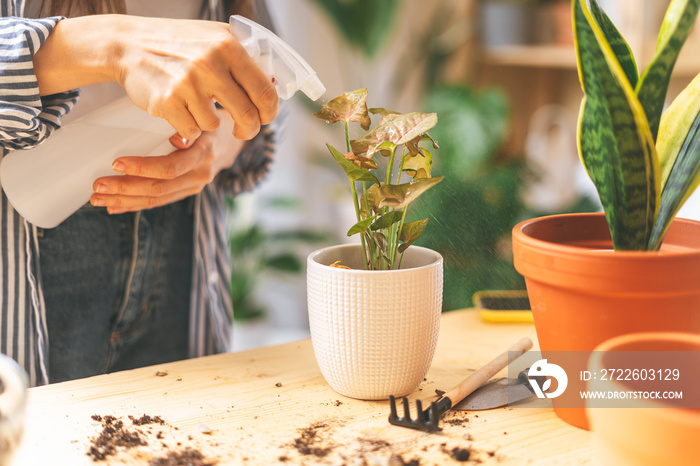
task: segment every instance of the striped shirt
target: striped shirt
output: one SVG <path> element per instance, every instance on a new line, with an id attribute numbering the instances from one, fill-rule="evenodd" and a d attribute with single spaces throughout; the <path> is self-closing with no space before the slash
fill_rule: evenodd
<path id="1" fill-rule="evenodd" d="M 267 173 L 274 152 L 275 130 L 271 124 L 262 128 L 260 133 L 238 157 L 232 168 L 223 171 L 195 198 L 195 251 L 190 309 L 190 357 L 196 357 L 229 350 L 231 333 L 230 260 L 226 222 L 225 197 L 252 189 Z M 71 110 L 78 98 L 78 90 L 41 97 L 31 60 L 60 18 L 22 19 L 24 0 L 0 0 L 0 152 L 3 157 L 10 151 L 33 147 L 41 143 L 60 127 L 62 117 Z M 38 257 L 40 253 L 37 238 L 37 228 L 16 213 L 3 192 L 0 196 L 0 313 L 0 351 L 16 360 L 28 373 L 31 385 L 48 384 L 48 354 L 50 350 Z M 207 16 L 221 19 L 220 14 L 210 12 Z M 217 3 L 209 1 L 212 11 Z"/>

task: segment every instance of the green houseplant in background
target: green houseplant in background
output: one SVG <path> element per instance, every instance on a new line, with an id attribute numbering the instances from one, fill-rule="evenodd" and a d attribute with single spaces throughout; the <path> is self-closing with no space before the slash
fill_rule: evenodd
<path id="1" fill-rule="evenodd" d="M 431 133 L 441 144 L 440 157 L 435 164 L 434 173 L 449 173 L 439 189 L 428 192 L 416 204 L 416 215 L 429 217 L 434 231 L 419 240 L 418 244 L 440 251 L 445 258 L 444 308 L 448 310 L 468 307 L 475 292 L 484 289 L 524 289 L 522 277 L 513 269 L 510 251 L 510 230 L 524 214 L 520 193 L 523 184 L 525 169 L 522 159 L 499 153 L 506 137 L 510 113 L 509 103 L 503 93 L 496 89 L 476 90 L 465 84 L 433 86 L 427 93 L 424 106 L 440 114 L 443 122 Z"/>
<path id="2" fill-rule="evenodd" d="M 660 32 L 654 57 L 640 76 L 629 46 L 595 0 L 572 0 L 572 12 L 579 76 L 584 94 L 578 124 L 579 155 L 599 194 L 605 214 L 573 215 L 543 217 L 523 222 L 513 229 L 514 264 L 525 279 L 542 352 L 575 352 L 584 356 L 605 341 L 623 334 L 639 332 L 700 332 L 700 222 L 674 218 L 680 207 L 698 184 L 700 157 L 698 127 L 700 123 L 700 77 L 696 77 L 662 115 L 663 107 L 672 70 L 681 48 L 697 18 L 700 0 L 671 0 Z M 562 419 L 580 427 L 588 427 L 582 401 L 562 396 L 553 400 L 555 410 Z M 585 358 L 570 364 L 554 362 L 571 374 L 586 369 Z M 570 378 L 567 393 L 574 395 L 585 388 L 582 381 Z"/>
<path id="3" fill-rule="evenodd" d="M 269 314 L 265 305 L 259 301 L 259 289 L 262 279 L 271 274 L 292 276 L 301 274 L 304 268 L 303 259 L 298 253 L 299 247 L 327 243 L 333 240 L 333 235 L 324 231 L 308 229 L 299 229 L 276 231 L 270 231 L 261 221 L 253 222 L 237 222 L 229 234 L 229 244 L 232 256 L 231 294 L 235 321 L 239 323 L 260 320 Z M 288 198 L 272 198 L 265 201 L 265 209 L 269 211 L 289 211 L 298 208 L 298 201 Z M 242 198 L 228 198 L 228 207 L 233 216 L 240 217 Z"/>

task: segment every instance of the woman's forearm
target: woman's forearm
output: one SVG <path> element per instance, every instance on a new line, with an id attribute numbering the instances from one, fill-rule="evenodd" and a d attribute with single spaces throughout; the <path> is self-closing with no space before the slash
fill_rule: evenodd
<path id="1" fill-rule="evenodd" d="M 42 96 L 66 91 L 94 83 L 115 81 L 114 71 L 120 52 L 119 42 L 117 38 L 121 28 L 119 15 L 100 15 L 95 16 L 71 18 L 59 21 L 44 43 L 34 56 L 33 61 L 40 92 Z"/>
<path id="2" fill-rule="evenodd" d="M 34 57 L 33 61 L 41 95 L 48 95 L 99 82 L 114 81 L 120 84 L 135 104 L 152 115 L 166 119 L 184 138 L 195 139 L 204 131 L 213 131 L 220 125 L 220 119 L 213 102 L 219 102 L 236 122 L 235 135 L 242 139 L 250 139 L 256 135 L 261 125 L 271 122 L 277 114 L 278 99 L 275 87 L 230 32 L 226 23 L 194 20 L 180 20 L 122 15 L 95 15 L 61 20 Z"/>

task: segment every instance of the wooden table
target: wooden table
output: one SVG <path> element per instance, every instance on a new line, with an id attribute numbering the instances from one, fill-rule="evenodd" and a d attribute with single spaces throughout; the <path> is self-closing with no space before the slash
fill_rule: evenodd
<path id="1" fill-rule="evenodd" d="M 30 389 L 25 437 L 13 464 L 17 466 L 57 465 L 150 464 L 154 458 L 172 456 L 188 447 L 204 456 L 204 464 L 341 464 L 356 465 L 371 464 L 404 465 L 415 459 L 419 465 L 461 464 L 466 450 L 472 451 L 469 459 L 497 464 L 591 464 L 590 433 L 565 424 L 548 408 L 502 408 L 480 412 L 450 411 L 443 418 L 443 431 L 430 434 L 387 424 L 388 402 L 359 401 L 338 395 L 326 384 L 315 361 L 309 339 L 293 343 L 160 365 Z M 436 389 L 446 390 L 525 335 L 537 341 L 532 324 L 490 324 L 482 322 L 475 310 L 444 313 L 436 355 L 427 377 L 411 398 L 434 401 Z M 131 448 L 117 448 L 117 454 L 96 463 L 86 454 L 105 424 L 105 415 L 114 416 L 129 431 L 136 432 L 147 445 Z M 133 426 L 130 416 L 137 419 L 144 415 L 161 417 L 163 423 Z M 92 419 L 93 415 L 103 416 L 102 421 Z"/>

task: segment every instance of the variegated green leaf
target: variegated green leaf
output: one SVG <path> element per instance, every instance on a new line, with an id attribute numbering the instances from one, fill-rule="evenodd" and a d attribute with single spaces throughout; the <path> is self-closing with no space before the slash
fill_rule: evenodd
<path id="1" fill-rule="evenodd" d="M 700 0 L 672 0 L 667 10 L 658 39 L 654 57 L 642 75 L 637 86 L 636 92 L 646 114 L 653 137 L 656 139 L 660 120 L 672 71 L 681 49 L 687 37 L 695 22 L 700 4 Z"/>
<path id="2" fill-rule="evenodd" d="M 631 49 L 629 45 L 604 11 L 597 3 L 596 0 L 592 0 L 590 5 L 592 14 L 603 33 L 627 78 L 633 89 L 637 84 L 639 77 L 637 65 Z"/>
<path id="3" fill-rule="evenodd" d="M 597 189 L 609 225 L 614 247 L 618 249 L 646 249 L 656 213 L 659 195 L 659 169 L 652 137 L 644 112 L 625 73 L 600 28 L 588 8 L 586 0 L 574 0 L 575 42 L 580 79 L 584 93 L 578 127 L 578 142 L 581 158 Z"/>
<path id="4" fill-rule="evenodd" d="M 345 172 L 351 182 L 358 181 L 365 181 L 375 183 L 379 183 L 378 179 L 367 169 L 359 167 L 350 161 L 342 154 L 329 144 L 326 145 L 334 158 Z"/>
<path id="5" fill-rule="evenodd" d="M 660 246 L 667 230 L 680 208 L 697 187 L 700 181 L 700 74 L 691 83 L 675 100 L 661 118 L 657 143 L 657 148 L 661 169 L 661 181 L 663 188 L 661 196 L 659 211 L 649 243 L 649 249 L 657 250 Z"/>

